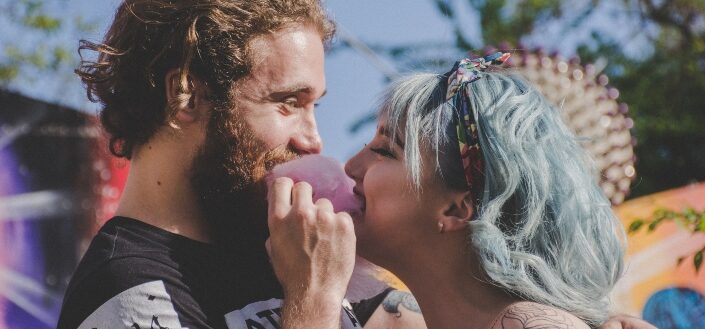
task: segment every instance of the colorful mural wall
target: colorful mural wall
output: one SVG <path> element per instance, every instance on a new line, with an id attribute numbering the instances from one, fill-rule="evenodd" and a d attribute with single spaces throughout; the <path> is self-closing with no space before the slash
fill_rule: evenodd
<path id="1" fill-rule="evenodd" d="M 55 328 L 64 290 L 82 252 L 101 223 L 114 209 L 127 169 L 116 164 L 102 149 L 101 136 L 93 116 L 70 109 L 29 99 L 16 94 L 0 92 L 0 329 Z"/>
<path id="2" fill-rule="evenodd" d="M 614 292 L 615 305 L 622 311 L 641 316 L 659 328 L 705 328 L 705 269 L 697 273 L 693 265 L 693 254 L 705 246 L 705 235 L 699 234 L 694 235 L 675 223 L 665 223 L 653 232 L 642 232 L 629 236 L 627 267 L 624 278 L 620 281 Z M 698 211 L 705 210 L 705 182 L 634 199 L 615 207 L 615 211 L 626 227 L 637 218 L 648 218 L 659 208 L 680 211 L 690 207 Z M 684 257 L 679 266 L 677 260 Z"/>

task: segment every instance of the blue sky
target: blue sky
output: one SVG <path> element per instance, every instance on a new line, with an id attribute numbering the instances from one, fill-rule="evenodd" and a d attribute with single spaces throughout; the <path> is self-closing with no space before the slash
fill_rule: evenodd
<path id="1" fill-rule="evenodd" d="M 385 86 L 384 74 L 364 57 L 349 47 L 332 52 L 327 57 L 326 70 L 328 91 L 317 111 L 320 132 L 324 142 L 324 154 L 343 161 L 355 153 L 372 135 L 375 126 L 369 125 L 355 134 L 350 133 L 349 129 L 352 123 L 373 109 L 376 97 Z M 454 39 L 452 26 L 441 17 L 431 0 L 400 1 L 396 0 L 329 0 L 324 4 L 340 28 L 371 45 L 392 45 L 412 43 L 449 44 Z M 97 31 L 88 34 L 65 28 L 52 36 L 53 42 L 65 45 L 70 49 L 75 49 L 78 37 L 99 41 L 110 22 L 119 0 L 59 0 L 49 2 L 51 10 L 65 14 L 69 17 L 81 16 L 97 23 Z M 79 80 L 67 69 L 62 74 L 14 83 L 11 88 L 30 96 L 71 106 L 94 114 L 98 106 L 87 101 Z M 588 29 L 579 29 L 571 35 L 563 35 L 558 26 L 544 26 L 528 40 L 530 44 L 539 44 L 549 49 L 558 49 L 569 54 L 575 42 L 587 37 Z M 450 1 L 462 18 L 464 34 L 472 41 L 482 44 L 479 32 L 478 20 L 470 9 L 465 7 L 466 1 Z M 25 47 L 33 47 L 33 41 L 45 36 L 28 35 L 20 30 L 7 29 L 8 25 L 0 20 L 0 27 L 6 27 L 0 37 L 0 44 L 8 40 Z M 600 29 L 609 29 L 614 18 L 605 16 L 587 23 Z M 439 47 L 437 56 L 448 56 L 448 49 Z M 575 0 L 576 3 L 587 3 L 587 0 Z M 436 50 L 432 49 L 426 55 L 433 55 Z M 0 0 L 0 5 L 5 2 L 9 0 Z M 389 63 L 389 58 L 382 58 Z"/>

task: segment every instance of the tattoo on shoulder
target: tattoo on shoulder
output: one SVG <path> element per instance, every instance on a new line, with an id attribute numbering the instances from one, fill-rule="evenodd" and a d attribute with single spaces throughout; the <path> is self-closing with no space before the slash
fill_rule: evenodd
<path id="1" fill-rule="evenodd" d="M 407 309 L 417 313 L 421 313 L 420 307 L 415 299 L 411 293 L 395 290 L 393 290 L 386 296 L 382 303 L 384 310 L 389 313 L 396 314 L 397 316 L 401 316 L 401 313 L 399 309 L 399 305 L 403 305 Z"/>
<path id="2" fill-rule="evenodd" d="M 510 328 L 539 329 L 546 328 L 575 329 L 577 328 L 574 322 L 567 314 L 548 306 L 537 304 L 526 304 L 520 303 L 511 306 L 497 319 L 492 327 L 505 329 Z"/>

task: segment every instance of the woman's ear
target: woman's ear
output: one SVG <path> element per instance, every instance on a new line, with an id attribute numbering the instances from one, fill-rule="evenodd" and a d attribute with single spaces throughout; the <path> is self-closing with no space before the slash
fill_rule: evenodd
<path id="1" fill-rule="evenodd" d="M 470 220 L 472 219 L 474 212 L 474 207 L 470 192 L 454 192 L 448 202 L 438 223 L 439 231 L 444 232 L 452 232 L 466 229 Z"/>
<path id="2" fill-rule="evenodd" d="M 169 121 L 169 125 L 177 129 L 198 121 L 207 111 L 205 104 L 206 102 L 206 93 L 205 86 L 193 77 L 188 74 L 183 81 L 180 70 L 175 68 L 168 71 L 165 77 L 165 86 L 168 115 Z"/>

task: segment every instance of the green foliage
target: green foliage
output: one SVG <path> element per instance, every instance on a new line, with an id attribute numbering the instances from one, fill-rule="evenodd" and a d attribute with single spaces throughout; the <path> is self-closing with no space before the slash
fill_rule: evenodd
<path id="1" fill-rule="evenodd" d="M 54 18 L 47 15 L 39 14 L 41 15 L 25 16 L 22 23 L 28 27 L 40 30 L 49 31 L 54 31 L 59 29 L 61 25 L 61 21 L 57 18 Z"/>
<path id="2" fill-rule="evenodd" d="M 17 66 L 18 65 L 6 64 L 0 64 L 0 81 L 8 81 L 14 79 L 18 76 L 19 70 Z"/>
<path id="3" fill-rule="evenodd" d="M 14 20 L 18 21 L 26 27 L 47 32 L 52 32 L 58 30 L 61 26 L 61 21 L 58 17 L 52 16 L 45 12 L 44 2 L 40 1 L 22 0 L 15 3 L 15 10 L 9 13 L 14 16 Z"/>
<path id="4" fill-rule="evenodd" d="M 630 225 L 628 229 L 628 233 L 633 234 L 642 231 L 645 226 L 647 232 L 653 232 L 664 223 L 669 222 L 673 222 L 684 229 L 696 234 L 705 234 L 705 211 L 698 211 L 692 208 L 687 208 L 682 211 L 675 211 L 663 208 L 656 209 L 650 218 L 642 218 L 634 220 Z M 698 272 L 701 268 L 705 251 L 705 246 L 693 254 L 693 265 Z M 679 265 L 686 258 L 682 257 L 678 261 Z"/>
<path id="5" fill-rule="evenodd" d="M 611 78 L 611 82 L 621 91 L 620 99 L 629 104 L 635 123 L 633 132 L 639 142 L 635 149 L 638 161 L 637 172 L 640 178 L 632 189 L 633 197 L 705 180 L 705 110 L 705 30 L 697 28 L 678 18 L 684 7 L 697 8 L 698 11 L 688 11 L 689 16 L 705 19 L 705 3 L 698 1 L 669 1 L 671 7 L 664 6 L 649 12 L 649 5 L 644 5 L 645 10 L 642 14 L 660 27 L 660 32 L 652 41 L 653 53 L 645 59 L 631 59 L 625 56 L 618 42 L 599 35 L 593 36 L 599 46 L 593 49 L 584 46 L 577 50 L 580 56 L 589 62 L 599 57 L 607 58 L 610 64 L 606 69 Z"/>
<path id="6" fill-rule="evenodd" d="M 509 4 L 504 0 L 489 1 L 483 0 L 469 0 L 470 5 L 477 10 L 481 20 L 482 31 L 485 44 L 498 44 L 501 42 L 509 42 L 512 44 L 518 44 L 522 36 L 532 33 L 535 27 L 547 21 L 561 17 L 562 15 L 561 0 L 520 0 Z"/>
<path id="7" fill-rule="evenodd" d="M 10 0 L 0 0 L 0 23 L 5 28 L 14 31 L 21 31 L 22 38 L 12 38 L 19 33 L 3 35 L 0 41 L 0 87 L 19 80 L 30 82 L 47 75 L 57 75 L 61 71 L 69 71 L 76 63 L 76 58 L 72 54 L 76 43 L 63 42 L 57 37 L 60 32 L 81 33 L 87 33 L 95 30 L 97 25 L 87 21 L 81 17 L 71 17 L 68 13 L 67 0 L 22 0 L 18 1 Z"/>
<path id="8" fill-rule="evenodd" d="M 694 258 L 694 266 L 696 270 L 698 273 L 702 264 L 703 258 L 703 249 L 700 250 L 695 253 Z"/>

